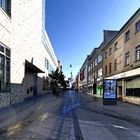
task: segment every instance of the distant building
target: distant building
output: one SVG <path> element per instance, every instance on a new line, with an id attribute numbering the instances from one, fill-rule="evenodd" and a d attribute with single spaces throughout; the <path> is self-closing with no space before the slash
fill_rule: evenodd
<path id="1" fill-rule="evenodd" d="M 0 103 L 0 108 L 8 105 L 11 103 L 22 102 L 25 98 L 33 96 L 40 94 L 45 94 L 47 91 L 48 77 L 48 73 L 55 69 L 58 65 L 57 59 L 54 52 L 50 42 L 46 31 L 45 30 L 45 0 L 38 1 L 30 0 L 31 1 L 23 0 L 16 1 L 14 0 L 1 0 L 0 5 L 0 94 L 1 98 Z"/>
<path id="2" fill-rule="evenodd" d="M 101 44 L 100 44 L 98 48 L 94 48 L 90 55 L 89 54 L 88 69 L 88 92 L 91 93 L 92 93 L 98 96 L 102 96 L 103 92 L 103 57 L 104 53 L 103 50 L 108 42 L 115 36 L 118 31 L 110 30 L 104 30 L 103 35 L 103 40 Z"/>
<path id="3" fill-rule="evenodd" d="M 87 82 L 88 78 L 87 80 L 88 76 L 87 78 L 88 70 L 88 57 L 90 56 L 87 56 L 80 70 L 80 80 L 79 87 L 80 85 L 80 89 L 82 92 L 84 88 L 84 91 L 86 89 L 87 91 Z"/>

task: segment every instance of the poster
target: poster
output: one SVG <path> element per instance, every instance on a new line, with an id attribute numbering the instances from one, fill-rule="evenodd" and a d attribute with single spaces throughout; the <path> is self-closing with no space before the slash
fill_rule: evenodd
<path id="1" fill-rule="evenodd" d="M 104 80 L 104 99 L 116 99 L 116 80 L 112 79 L 108 79 Z"/>

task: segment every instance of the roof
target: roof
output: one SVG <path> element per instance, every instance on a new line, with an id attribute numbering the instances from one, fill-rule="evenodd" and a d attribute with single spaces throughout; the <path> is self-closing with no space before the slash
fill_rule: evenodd
<path id="1" fill-rule="evenodd" d="M 33 72 L 36 73 L 46 73 L 31 63 L 29 61 L 25 60 L 25 68 L 29 69 Z"/>
<path id="2" fill-rule="evenodd" d="M 112 40 L 113 42 L 115 38 L 116 39 L 123 31 L 128 25 L 129 23 L 130 25 L 130 23 L 134 18 L 140 11 L 140 7 L 130 18 L 122 27 L 118 32 L 106 45 L 107 46 L 112 43 Z M 106 47 L 105 46 L 105 48 L 106 48 Z"/>

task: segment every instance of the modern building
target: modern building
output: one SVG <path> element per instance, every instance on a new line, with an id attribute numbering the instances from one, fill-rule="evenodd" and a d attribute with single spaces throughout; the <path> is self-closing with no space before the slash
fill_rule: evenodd
<path id="1" fill-rule="evenodd" d="M 131 102 L 131 103 L 140 104 L 140 9 L 138 9 L 134 14 L 119 31 L 115 37 L 106 45 L 104 52 L 104 59 L 103 66 L 104 70 L 103 71 L 105 80 L 106 79 L 116 79 L 117 81 L 117 93 L 118 97 L 124 101 Z"/>
<path id="2" fill-rule="evenodd" d="M 0 62 L 0 96 L 1 98 L 0 103 L 0 107 L 4 107 L 12 103 L 20 102 L 24 100 L 25 98 L 33 96 L 40 94 L 44 94 L 48 91 L 46 85 L 48 81 L 48 73 L 53 70 L 55 70 L 58 65 L 57 59 L 50 42 L 45 28 L 45 0 L 36 1 L 32 0 L 22 0 L 18 1 L 10 0 L 1 0 L 0 3 Z"/>

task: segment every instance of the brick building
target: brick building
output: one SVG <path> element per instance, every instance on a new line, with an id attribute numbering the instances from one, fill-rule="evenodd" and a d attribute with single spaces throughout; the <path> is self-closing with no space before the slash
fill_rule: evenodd
<path id="1" fill-rule="evenodd" d="M 104 59 L 103 64 L 104 78 L 107 79 L 116 79 L 117 81 L 117 93 L 118 97 L 124 101 L 131 102 L 131 103 L 140 104 L 140 9 L 138 9 L 134 14 L 119 31 L 115 37 L 108 43 L 104 50 Z"/>

